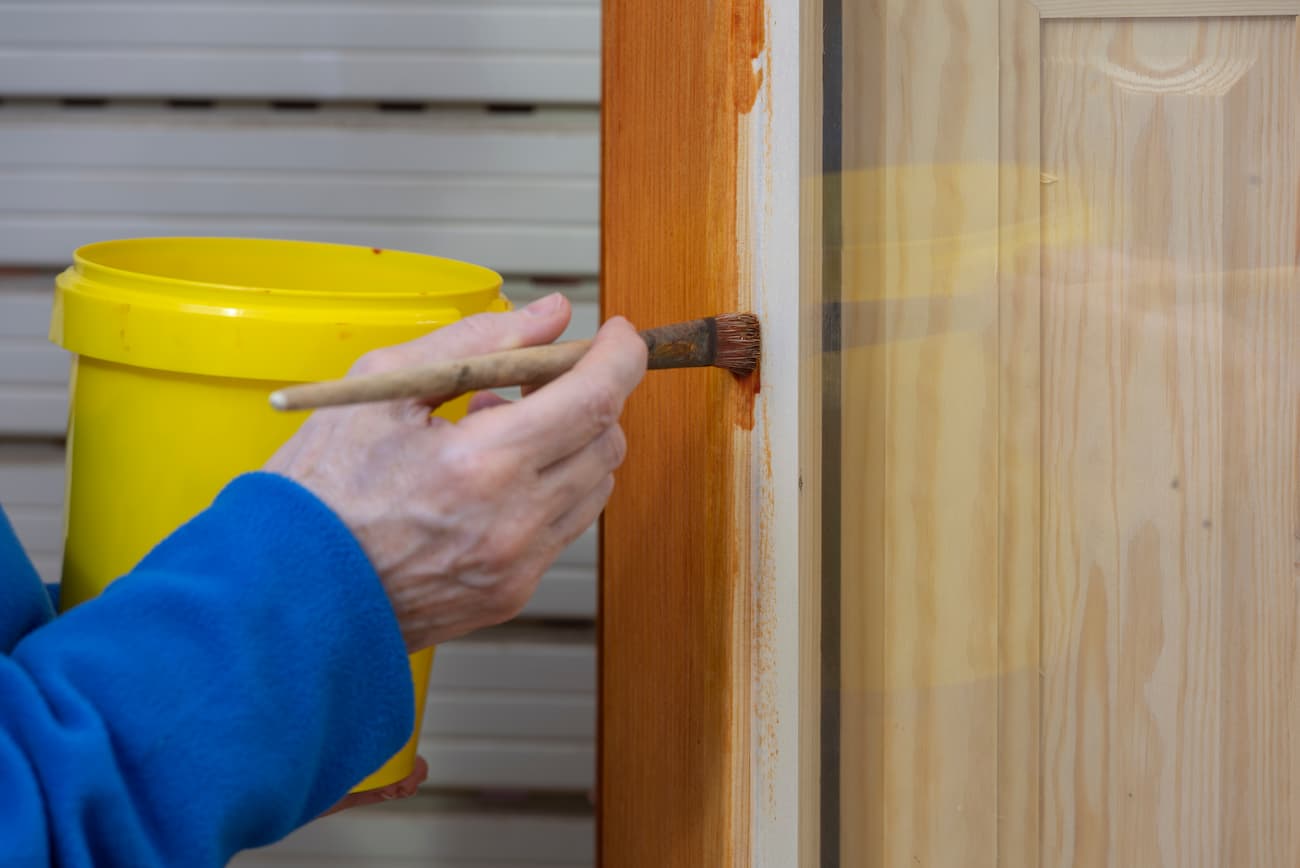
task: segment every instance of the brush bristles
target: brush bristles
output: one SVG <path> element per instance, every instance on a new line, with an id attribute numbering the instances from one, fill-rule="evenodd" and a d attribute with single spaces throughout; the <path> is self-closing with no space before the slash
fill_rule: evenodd
<path id="1" fill-rule="evenodd" d="M 761 352 L 761 328 L 757 316 L 745 313 L 721 314 L 715 318 L 717 339 L 715 365 L 738 375 L 748 375 L 758 368 Z"/>

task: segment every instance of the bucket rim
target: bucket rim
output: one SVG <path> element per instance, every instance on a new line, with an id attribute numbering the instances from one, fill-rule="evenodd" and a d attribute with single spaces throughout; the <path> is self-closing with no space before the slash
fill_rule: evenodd
<path id="1" fill-rule="evenodd" d="M 56 277 L 48 339 L 79 357 L 157 371 L 288 383 L 342 377 L 362 352 L 414 339 L 470 315 L 511 310 L 500 275 L 484 266 L 427 254 L 329 242 L 219 236 L 156 236 L 100 240 L 75 249 L 71 265 Z"/>
<path id="2" fill-rule="evenodd" d="M 488 291 L 502 287 L 502 277 L 492 269 L 462 260 L 410 250 L 276 237 L 191 235 L 157 235 L 103 239 L 78 246 L 72 253 L 72 267 L 90 281 L 105 280 L 110 283 L 161 283 L 174 288 L 286 299 L 325 299 L 341 302 L 373 300 L 405 300 L 453 298 L 467 291 Z M 268 283 L 261 285 L 213 281 L 171 276 L 158 271 L 132 270 L 94 260 L 93 254 L 99 250 L 139 245 L 176 244 L 196 244 L 241 244 L 255 246 L 298 248 L 303 251 L 368 251 L 376 255 L 388 255 L 437 265 L 452 272 L 457 272 L 469 282 L 479 278 L 482 283 L 472 288 L 437 288 L 418 291 L 334 290 L 297 289 Z"/>

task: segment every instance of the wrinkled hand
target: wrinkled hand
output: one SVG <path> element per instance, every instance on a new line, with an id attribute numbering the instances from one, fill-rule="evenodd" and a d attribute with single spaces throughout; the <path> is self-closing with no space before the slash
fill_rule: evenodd
<path id="1" fill-rule="evenodd" d="M 617 317 L 604 325 L 589 352 L 570 372 L 513 403 L 486 392 L 475 397 L 469 415 L 455 424 L 430 415 L 440 402 L 455 396 L 327 409 L 315 412 L 265 468 L 292 478 L 322 498 L 354 532 L 384 583 L 409 650 L 415 651 L 515 617 L 531 597 L 540 578 L 560 552 L 596 520 L 613 490 L 613 472 L 622 462 L 627 447 L 618 420 L 625 399 L 645 375 L 646 347 L 631 325 Z M 368 353 L 353 367 L 353 374 L 367 374 L 553 341 L 562 333 L 570 317 L 569 303 L 557 293 L 514 313 L 476 315 L 409 343 Z"/>

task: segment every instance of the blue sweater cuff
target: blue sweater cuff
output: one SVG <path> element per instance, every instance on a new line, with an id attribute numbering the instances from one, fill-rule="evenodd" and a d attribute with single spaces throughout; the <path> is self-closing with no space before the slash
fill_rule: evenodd
<path id="1" fill-rule="evenodd" d="M 285 477 L 255 472 L 234 480 L 209 507 L 155 548 L 131 573 L 111 584 L 103 594 L 36 630 L 16 647 L 12 660 L 28 672 L 35 693 L 14 734 L 42 782 L 52 834 L 66 864 L 82 864 L 100 836 L 124 846 L 131 839 L 164 864 L 221 864 L 235 851 L 276 841 L 330 806 L 404 744 L 414 725 L 414 699 L 407 653 L 395 616 L 369 558 L 337 516 L 310 492 Z"/>
<path id="2" fill-rule="evenodd" d="M 281 475 L 259 472 L 236 477 L 218 496 L 210 508 L 151 552 L 133 572 L 163 571 L 200 574 L 226 557 L 231 574 L 243 571 L 242 581 L 227 595 L 250 625 L 242 633 L 257 632 L 267 643 L 264 673 L 276 676 L 278 695 L 312 703 L 313 699 L 336 703 L 318 709 L 331 717 L 337 743 L 326 748 L 320 758 L 329 767 L 330 791 L 319 806 L 323 810 L 402 747 L 414 726 L 414 693 L 404 638 L 380 579 L 359 542 L 337 515 L 308 489 Z M 224 583 L 229 577 L 224 570 L 214 574 Z"/>

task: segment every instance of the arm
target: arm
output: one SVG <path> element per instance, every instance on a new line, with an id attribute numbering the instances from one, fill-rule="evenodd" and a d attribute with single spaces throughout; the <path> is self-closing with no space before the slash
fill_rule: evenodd
<path id="1" fill-rule="evenodd" d="M 371 564 L 349 531 L 318 499 L 288 479 L 254 473 L 233 482 L 202 515 L 178 531 L 100 597 L 31 632 L 0 665 L 0 782 L 6 806 L 0 813 L 0 843 L 17 864 L 116 865 L 220 865 L 241 849 L 271 843 L 326 809 L 403 744 L 414 719 L 406 650 L 393 612 Z"/>
<path id="2" fill-rule="evenodd" d="M 429 416 L 438 400 L 339 408 L 315 413 L 260 473 L 238 479 L 215 502 L 98 598 L 33 631 L 0 666 L 0 833 L 0 862 L 150 866 L 222 864 L 237 850 L 272 842 L 317 815 L 401 746 L 412 727 L 413 705 L 406 653 L 506 620 L 519 611 L 556 555 L 594 521 L 608 497 L 625 445 L 617 420 L 624 400 L 646 372 L 646 344 L 626 321 L 610 321 L 574 370 L 512 405 L 481 395 L 469 417 L 454 425 Z M 474 316 L 409 343 L 368 354 L 359 367 L 397 367 L 555 340 L 569 320 L 568 304 L 556 295 L 517 312 Z"/>

